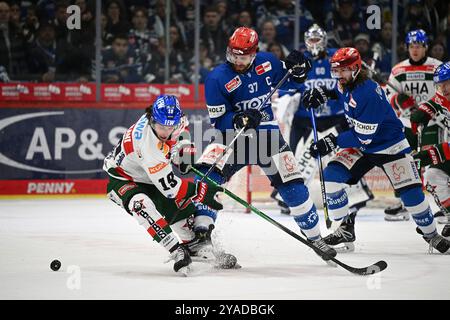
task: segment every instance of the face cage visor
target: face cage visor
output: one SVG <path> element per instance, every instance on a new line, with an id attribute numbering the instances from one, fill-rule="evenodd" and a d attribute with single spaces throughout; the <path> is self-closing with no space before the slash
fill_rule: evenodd
<path id="1" fill-rule="evenodd" d="M 313 56 L 317 56 L 320 52 L 325 51 L 325 42 L 323 38 L 317 38 L 309 38 L 305 40 L 305 42 L 307 49 Z"/>
<path id="2" fill-rule="evenodd" d="M 231 64 L 240 65 L 250 66 L 253 62 L 256 56 L 256 53 L 250 54 L 237 54 L 233 52 L 233 50 L 228 47 L 227 49 L 226 56 L 227 61 L 231 63 Z"/>

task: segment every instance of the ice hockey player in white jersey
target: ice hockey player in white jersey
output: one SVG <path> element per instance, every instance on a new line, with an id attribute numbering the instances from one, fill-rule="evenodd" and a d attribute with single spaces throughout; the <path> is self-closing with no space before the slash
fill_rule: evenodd
<path id="1" fill-rule="evenodd" d="M 171 157 L 183 160 L 187 156 L 179 153 L 195 152 L 193 145 L 183 140 L 183 146 L 179 145 L 178 138 L 184 131 L 187 121 L 182 113 L 177 97 L 169 95 L 159 95 L 151 107 L 147 108 L 145 114 L 127 130 L 117 145 L 104 161 L 104 170 L 109 174 L 109 182 L 107 186 L 108 197 L 132 216 L 146 229 L 153 239 L 170 252 L 170 258 L 174 260 L 174 271 L 186 273 L 192 260 L 190 255 L 195 253 L 201 242 L 206 242 L 210 229 L 195 234 L 196 217 L 196 203 L 201 203 L 218 210 L 224 207 L 213 198 L 220 189 L 203 182 L 194 184 L 185 179 L 181 179 L 174 174 L 171 161 Z M 181 172 L 189 170 L 188 161 L 176 161 Z"/>
<path id="2" fill-rule="evenodd" d="M 419 105 L 425 102 L 433 97 L 435 93 L 435 87 L 433 81 L 433 76 L 435 69 L 443 62 L 427 56 L 428 42 L 428 38 L 424 30 L 419 29 L 408 32 L 405 40 L 409 55 L 409 58 L 395 65 L 392 70 L 388 80 L 389 84 L 385 89 L 388 99 L 405 127 L 405 135 L 413 150 L 417 149 L 417 138 L 411 131 L 411 126 L 409 118 L 411 112 Z M 396 221 L 409 220 L 409 216 L 401 201 L 385 209 L 385 220 L 390 221 Z"/>
<path id="3" fill-rule="evenodd" d="M 429 100 L 421 104 L 418 109 L 411 114 L 411 127 L 413 134 L 419 134 L 418 127 L 424 128 L 420 131 L 421 137 L 421 151 L 415 156 L 422 160 L 420 163 L 422 168 L 424 168 L 424 182 L 433 188 L 440 202 L 442 209 L 435 213 L 435 217 L 438 222 L 445 223 L 450 223 L 450 215 L 446 212 L 450 212 L 450 150 L 449 146 L 450 138 L 450 61 L 440 65 L 436 70 L 434 76 L 434 81 L 437 88 L 435 96 Z"/>
<path id="4" fill-rule="evenodd" d="M 343 106 L 350 129 L 342 132 L 337 135 L 330 134 L 311 145 L 310 152 L 314 157 L 328 155 L 338 146 L 343 149 L 335 155 L 323 172 L 326 190 L 326 195 L 330 219 L 337 221 L 342 221 L 348 217 L 348 198 L 343 185 L 355 183 L 367 172 L 376 166 L 382 168 L 421 232 L 431 247 L 442 253 L 447 252 L 450 248 L 450 242 L 437 233 L 436 224 L 430 207 L 422 190 L 422 185 L 414 159 L 410 154 L 411 150 L 403 132 L 403 125 L 395 114 L 386 97 L 384 92 L 377 83 L 369 79 L 365 71 L 361 69 L 362 64 L 359 52 L 354 48 L 345 47 L 338 50 L 331 59 L 332 69 L 332 75 L 339 80 L 338 90 L 329 90 L 317 88 L 304 92 L 303 103 L 307 108 L 317 108 L 329 99 L 338 99 Z M 355 241 L 354 231 L 339 227 L 335 232 L 324 238 L 325 242 L 330 245 L 337 245 L 342 243 Z"/>
<path id="5" fill-rule="evenodd" d="M 233 146 L 232 153 L 225 156 L 217 165 L 209 177 L 220 184 L 227 182 L 236 172 L 250 164 L 259 165 L 271 182 L 272 186 L 276 187 L 284 201 L 290 208 L 291 214 L 299 227 L 311 243 L 323 252 L 322 259 L 328 260 L 336 255 L 336 251 L 325 244 L 321 237 L 316 208 L 302 179 L 293 153 L 281 134 L 278 124 L 274 117 L 270 102 L 261 105 L 272 88 L 280 82 L 290 69 L 293 73 L 279 88 L 286 90 L 297 90 L 304 81 L 310 68 L 310 61 L 299 51 L 291 52 L 284 63 L 270 53 L 258 51 L 258 35 L 254 30 L 240 26 L 230 37 L 227 50 L 227 62 L 218 66 L 210 72 L 205 82 L 205 95 L 210 118 L 216 134 L 214 142 L 205 149 L 199 160 L 200 169 L 205 173 L 209 170 L 238 131 L 244 128 L 244 134 L 239 137 Z M 217 211 L 210 208 L 205 208 L 199 212 L 212 221 L 216 219 Z"/>

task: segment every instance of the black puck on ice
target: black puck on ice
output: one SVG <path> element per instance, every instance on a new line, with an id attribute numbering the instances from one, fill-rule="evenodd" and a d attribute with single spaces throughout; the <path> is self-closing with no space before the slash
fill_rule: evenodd
<path id="1" fill-rule="evenodd" d="M 50 267 L 53 271 L 57 271 L 59 270 L 61 266 L 61 262 L 58 260 L 53 260 L 50 265 Z"/>

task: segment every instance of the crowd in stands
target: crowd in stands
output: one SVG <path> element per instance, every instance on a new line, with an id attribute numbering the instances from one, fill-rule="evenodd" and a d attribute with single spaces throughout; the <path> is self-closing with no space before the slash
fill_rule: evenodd
<path id="1" fill-rule="evenodd" d="M 44 82 L 65 81 L 78 82 L 95 80 L 95 0 L 20 0 L 12 1 L 0 0 L 0 81 L 29 81 Z M 102 0 L 101 30 L 102 46 L 102 83 L 165 83 L 165 60 L 168 53 L 170 83 L 192 83 L 196 73 L 194 59 L 195 0 L 170 0 L 170 51 L 166 51 L 165 30 L 166 0 Z M 408 57 L 403 38 L 408 31 L 420 28 L 426 31 L 430 40 L 428 54 L 442 61 L 447 61 L 450 54 L 450 3 L 446 0 L 399 0 L 398 14 L 399 24 L 396 31 L 392 26 L 392 0 L 371 1 L 327 0 L 300 0 L 300 48 L 304 48 L 303 33 L 315 22 L 327 30 L 329 47 L 355 46 L 360 52 L 363 59 L 387 77 L 391 70 L 392 34 L 396 35 L 398 45 L 395 49 L 399 61 Z M 293 48 L 295 12 L 293 0 L 201 0 L 200 27 L 200 83 L 204 80 L 210 69 L 224 61 L 228 38 L 236 27 L 247 26 L 256 29 L 260 37 L 260 50 L 272 52 L 282 60 Z M 379 6 L 381 15 L 381 29 L 368 29 L 366 22 L 371 13 L 367 13 L 367 7 L 374 4 Z M 67 11 L 69 5 L 77 5 L 81 10 L 81 29 L 68 29 L 66 22 L 70 15 Z"/>

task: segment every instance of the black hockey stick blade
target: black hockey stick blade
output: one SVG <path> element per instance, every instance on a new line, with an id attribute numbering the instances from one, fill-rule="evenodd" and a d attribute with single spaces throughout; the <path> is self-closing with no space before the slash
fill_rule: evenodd
<path id="1" fill-rule="evenodd" d="M 349 266 L 334 258 L 330 259 L 343 268 L 352 273 L 363 276 L 376 274 L 386 269 L 388 265 L 387 264 L 386 262 L 382 260 L 375 263 L 367 267 L 361 268 L 357 268 Z"/>

